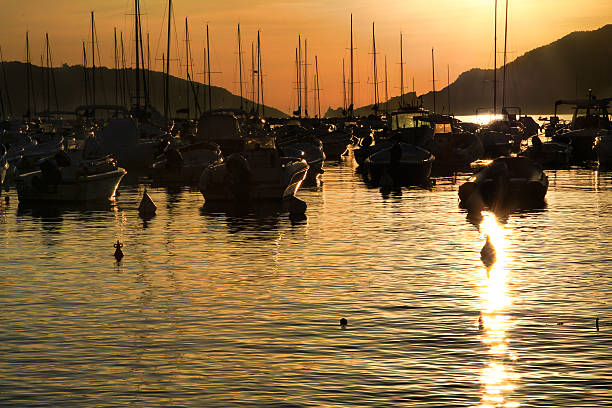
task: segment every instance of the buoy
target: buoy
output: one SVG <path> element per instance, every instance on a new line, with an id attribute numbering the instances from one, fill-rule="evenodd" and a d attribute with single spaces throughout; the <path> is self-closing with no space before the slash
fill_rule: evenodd
<path id="1" fill-rule="evenodd" d="M 343 318 L 342 319 L 341 317 L 340 322 L 341 327 L 344 327 L 348 325 L 348 323 L 347 319 Z"/>
<path id="2" fill-rule="evenodd" d="M 150 218 L 154 216 L 157 208 L 145 189 L 143 196 L 138 208 L 139 214 L 142 218 Z"/>
<path id="3" fill-rule="evenodd" d="M 492 266 L 496 261 L 496 251 L 490 240 L 489 235 L 486 235 L 486 242 L 481 251 L 481 259 L 484 265 L 488 268 Z"/>
<path id="4" fill-rule="evenodd" d="M 114 245 L 114 248 L 116 248 L 114 255 L 114 256 L 118 262 L 122 259 L 124 255 L 121 249 L 123 246 L 123 245 L 118 239 L 117 241 Z"/>
<path id="5" fill-rule="evenodd" d="M 596 330 L 599 331 L 599 318 L 596 318 Z"/>

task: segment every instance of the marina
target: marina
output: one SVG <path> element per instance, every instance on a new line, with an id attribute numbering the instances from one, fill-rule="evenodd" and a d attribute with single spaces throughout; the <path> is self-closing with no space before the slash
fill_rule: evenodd
<path id="1" fill-rule="evenodd" d="M 8 5 L 0 20 L 0 44 L 8 43 L 8 59 L 0 47 L 0 406 L 355 407 L 607 407 L 612 405 L 612 324 L 612 155 L 612 25 L 600 16 L 612 15 L 611 5 L 558 5 L 558 16 L 533 23 L 534 13 L 521 3 L 490 1 L 485 4 L 394 4 L 383 11 L 368 4 L 256 4 L 237 2 L 204 6 L 188 0 L 133 0 L 89 10 L 58 3 L 45 20 L 54 21 L 53 43 L 33 4 Z"/>

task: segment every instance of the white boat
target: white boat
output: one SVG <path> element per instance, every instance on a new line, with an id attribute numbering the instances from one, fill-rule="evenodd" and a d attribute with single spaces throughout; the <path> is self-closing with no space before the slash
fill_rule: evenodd
<path id="1" fill-rule="evenodd" d="M 40 170 L 19 175 L 15 181 L 20 202 L 44 201 L 65 202 L 77 202 L 103 200 L 110 200 L 114 199 L 116 191 L 121 180 L 127 172 L 123 168 L 117 167 L 115 160 L 108 156 L 100 159 L 88 160 L 82 158 L 80 151 L 63 152 L 63 151 L 50 158 L 44 160 L 39 163 Z"/>
<path id="2" fill-rule="evenodd" d="M 200 190 L 206 201 L 240 201 L 244 202 L 256 200 L 280 200 L 295 196 L 306 176 L 308 169 L 308 165 L 304 159 L 280 157 L 275 148 L 257 148 L 232 154 L 222 163 L 214 164 L 206 168 L 202 173 L 199 184 Z"/>

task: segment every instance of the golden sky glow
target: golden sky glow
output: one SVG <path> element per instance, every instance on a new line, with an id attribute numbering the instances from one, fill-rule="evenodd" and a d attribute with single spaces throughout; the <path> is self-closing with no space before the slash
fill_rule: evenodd
<path id="1" fill-rule="evenodd" d="M 314 56 L 318 55 L 322 107 L 342 105 L 342 58 L 346 57 L 348 70 L 349 16 L 353 13 L 356 54 L 355 85 L 356 106 L 372 103 L 371 23 L 376 22 L 379 81 L 384 81 L 384 56 L 388 58 L 389 96 L 399 95 L 399 32 L 404 32 L 405 83 L 409 91 L 414 77 L 417 93 L 431 90 L 431 48 L 435 47 L 438 90 L 446 85 L 446 69 L 449 64 L 451 81 L 464 71 L 473 67 L 490 68 L 493 64 L 493 18 L 494 0 L 408 0 L 370 1 L 320 0 L 302 1 L 227 0 L 223 1 L 173 0 L 177 32 L 172 52 L 184 60 L 184 19 L 189 18 L 195 78 L 201 81 L 203 69 L 203 25 L 210 25 L 212 70 L 222 72 L 213 76 L 213 85 L 220 85 L 238 94 L 238 76 L 236 24 L 241 23 L 245 64 L 250 67 L 250 44 L 256 37 L 257 28 L 261 30 L 265 96 L 266 102 L 286 112 L 295 109 L 295 50 L 298 33 L 308 40 L 309 83 L 313 84 Z M 0 40 L 5 60 L 25 60 L 25 31 L 29 29 L 34 62 L 39 61 L 45 32 L 49 33 L 56 65 L 66 62 L 71 65 L 81 63 L 81 41 L 89 41 L 89 12 L 95 11 L 102 65 L 113 66 L 113 26 L 124 33 L 125 41 L 130 43 L 127 51 L 133 64 L 133 47 L 132 0 L 29 0 L 21 2 L 4 2 L 0 16 Z M 509 60 L 513 59 L 531 49 L 549 43 L 575 30 L 592 30 L 611 22 L 612 4 L 611 0 L 509 0 Z M 153 69 L 161 70 L 161 57 L 165 49 L 165 32 L 163 21 L 167 6 L 167 0 L 141 0 L 143 30 L 150 33 Z M 503 50 L 504 0 L 498 0 L 498 51 Z M 185 77 L 183 62 L 176 60 L 171 67 L 171 74 Z M 384 84 L 380 84 L 379 92 L 384 97 Z"/>

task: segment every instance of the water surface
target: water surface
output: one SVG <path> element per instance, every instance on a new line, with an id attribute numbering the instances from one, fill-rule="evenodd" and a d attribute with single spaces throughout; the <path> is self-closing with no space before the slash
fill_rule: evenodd
<path id="1" fill-rule="evenodd" d="M 368 189 L 356 173 L 350 160 L 326 167 L 322 186 L 301 189 L 298 196 L 308 203 L 307 221 L 293 222 L 278 205 L 246 211 L 205 206 L 198 190 L 153 188 L 147 189 L 158 206 L 157 216 L 146 223 L 138 217 L 137 207 L 145 185 L 138 182 L 122 184 L 115 204 L 85 208 L 48 206 L 22 209 L 13 190 L 0 212 L 0 405 L 35 406 L 213 406 L 440 407 L 444 406 L 519 407 L 565 406 L 596 407 L 612 406 L 611 346 L 612 274 L 612 174 L 583 169 L 549 172 L 550 187 L 545 208 L 498 217 L 489 213 L 470 215 L 458 207 L 457 188 L 466 176 L 437 179 L 432 190 L 412 189 L 383 198 L 377 189 Z M 497 261 L 488 271 L 479 256 L 487 234 L 497 251 Z M 112 256 L 116 239 L 124 243 L 125 258 L 118 264 Z M 350 324 L 343 330 L 338 323 L 343 316 Z M 600 317 L 600 332 L 595 329 L 595 318 Z"/>

